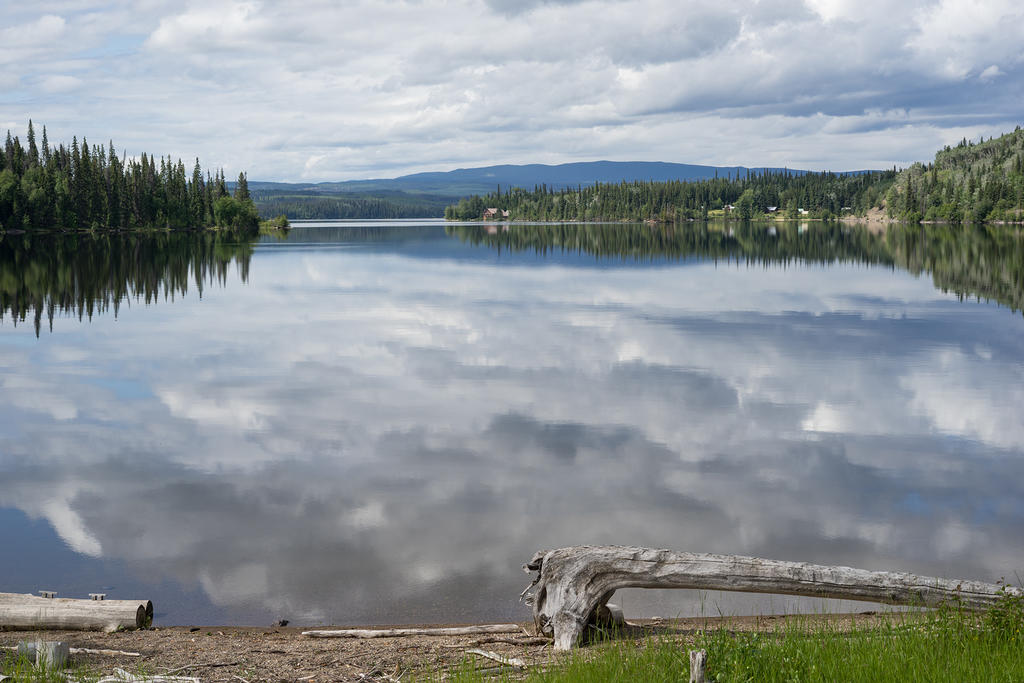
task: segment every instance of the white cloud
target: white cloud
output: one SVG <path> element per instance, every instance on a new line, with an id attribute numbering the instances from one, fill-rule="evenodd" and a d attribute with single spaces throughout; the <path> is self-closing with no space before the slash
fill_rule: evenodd
<path id="1" fill-rule="evenodd" d="M 922 65 L 936 64 L 943 75 L 952 79 L 963 79 L 973 72 L 982 68 L 998 70 L 1000 64 L 1008 66 L 1020 65 L 1021 59 L 1020 45 L 1024 42 L 1024 7 L 1013 0 L 942 0 L 937 3 L 923 6 L 916 16 L 917 32 L 908 40 L 908 44 L 922 61 Z"/>
<path id="2" fill-rule="evenodd" d="M 79 78 L 73 76 L 61 75 L 44 76 L 40 81 L 40 87 L 44 92 L 51 93 L 68 92 L 82 87 L 83 81 Z"/>
<path id="3" fill-rule="evenodd" d="M 998 66 L 993 64 L 985 68 L 979 75 L 979 80 L 986 81 L 992 80 L 1000 76 L 1005 75 L 1003 71 Z"/>
<path id="4" fill-rule="evenodd" d="M 1002 132 L 1019 122 L 1021 15 L 1011 2 L 855 3 L 844 0 L 679 3 L 662 0 L 559 2 L 296 2 L 288 4 L 216 0 L 212 2 L 50 3 L 46 12 L 7 5 L 0 9 L 0 57 L 12 93 L 0 99 L 0 119 L 46 123 L 55 142 L 74 135 L 113 140 L 132 155 L 144 151 L 203 160 L 205 165 L 247 170 L 253 179 L 331 180 L 496 163 L 557 162 L 603 158 L 839 168 L 886 167 L 926 159 L 950 141 Z M 69 87 L 90 96 L 69 99 Z M 997 77 L 1004 88 L 987 87 Z"/>
<path id="5" fill-rule="evenodd" d="M 273 27 L 266 18 L 259 13 L 259 4 L 251 2 L 230 2 L 195 3 L 183 13 L 162 18 L 157 28 L 149 37 L 147 44 L 151 46 L 190 53 L 237 48 L 250 49 L 253 41 L 262 41 L 272 38 Z"/>
<path id="6" fill-rule="evenodd" d="M 51 46 L 63 36 L 66 28 L 66 22 L 63 17 L 50 14 L 46 14 L 26 24 L 20 25 L 10 25 L 6 28 L 0 30 L 0 43 L 4 50 L 18 49 L 25 50 L 39 49 Z"/>

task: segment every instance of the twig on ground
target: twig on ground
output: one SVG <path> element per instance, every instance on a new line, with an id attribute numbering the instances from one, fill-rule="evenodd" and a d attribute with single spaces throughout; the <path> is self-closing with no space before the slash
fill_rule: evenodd
<path id="1" fill-rule="evenodd" d="M 472 645 L 476 646 L 489 643 L 499 643 L 523 646 L 545 645 L 552 642 L 551 638 L 530 636 L 530 637 L 513 638 L 495 637 L 487 637 L 473 641 Z"/>
<path id="2" fill-rule="evenodd" d="M 85 654 L 111 656 L 142 657 L 141 653 L 125 651 L 106 649 L 78 648 L 70 648 L 70 654 Z"/>
<path id="3" fill-rule="evenodd" d="M 164 674 L 151 676 L 142 674 L 136 675 L 119 668 L 114 668 L 114 675 L 101 678 L 95 683 L 202 683 L 198 677 L 174 676 Z M 69 677 L 69 681 L 74 680 Z"/>
<path id="4" fill-rule="evenodd" d="M 242 661 L 235 661 L 231 662 L 196 663 L 193 663 L 164 672 L 161 676 L 167 676 L 182 671 L 194 668 L 215 668 L 239 665 L 243 663 Z"/>
<path id="5" fill-rule="evenodd" d="M 508 657 L 497 653 L 476 648 L 473 648 L 466 651 L 469 654 L 473 654 L 490 659 L 506 666 L 511 666 L 515 668 L 526 668 L 526 662 L 516 657 Z"/>

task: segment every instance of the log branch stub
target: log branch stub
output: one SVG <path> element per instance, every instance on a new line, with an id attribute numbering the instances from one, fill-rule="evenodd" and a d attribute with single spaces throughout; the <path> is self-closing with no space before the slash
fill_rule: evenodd
<path id="1" fill-rule="evenodd" d="M 908 573 L 877 571 L 739 556 L 680 552 L 668 550 L 621 546 L 575 546 L 536 553 L 523 570 L 538 572 L 529 598 L 538 632 L 553 637 L 556 650 L 567 650 L 578 644 L 585 629 L 617 589 L 631 587 L 737 591 L 852 600 L 924 607 L 953 604 L 969 610 L 982 610 L 991 607 L 1004 595 L 1021 595 L 1021 589 L 991 583 L 920 576 Z"/>

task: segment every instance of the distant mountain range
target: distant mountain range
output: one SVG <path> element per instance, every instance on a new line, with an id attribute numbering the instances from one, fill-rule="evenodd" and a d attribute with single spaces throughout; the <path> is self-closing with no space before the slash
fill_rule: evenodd
<path id="1" fill-rule="evenodd" d="M 532 190 L 535 186 L 544 185 L 557 189 L 603 183 L 618 183 L 624 181 L 640 181 L 703 180 L 756 172 L 788 170 L 797 176 L 809 172 L 805 170 L 766 167 L 714 166 L 660 162 L 630 162 L 596 161 L 548 165 L 541 164 L 505 165 L 458 169 L 445 172 L 425 172 L 401 176 L 396 178 L 315 183 L 285 183 L 249 181 L 250 189 L 277 192 L 317 193 L 322 194 L 353 193 L 365 195 L 393 192 L 455 198 L 492 192 L 499 186 L 503 189 L 517 187 Z M 857 174 L 864 171 L 848 171 L 842 173 Z"/>

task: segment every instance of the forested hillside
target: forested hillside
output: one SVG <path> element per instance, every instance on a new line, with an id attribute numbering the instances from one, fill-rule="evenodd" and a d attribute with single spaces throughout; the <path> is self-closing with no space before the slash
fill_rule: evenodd
<path id="1" fill-rule="evenodd" d="M 976 144 L 964 139 L 955 148 L 948 147 L 937 153 L 934 162 L 927 164 L 915 164 L 902 172 L 887 194 L 886 201 L 890 215 L 912 221 L 925 220 L 942 220 L 952 222 L 1021 221 L 1024 204 L 1024 131 L 1018 126 L 1014 132 Z"/>
<path id="2" fill-rule="evenodd" d="M 50 147 L 45 127 L 38 145 L 33 125 L 30 120 L 25 145 L 8 131 L 0 161 L 0 230 L 23 230 L 27 232 L 54 229 L 114 230 L 140 228 L 184 229 L 216 226 L 237 229 L 250 229 L 258 226 L 258 215 L 249 195 L 245 173 L 240 173 L 233 195 L 228 192 L 223 170 L 212 176 L 208 171 L 204 174 L 197 158 L 190 176 L 182 162 L 143 154 L 137 159 L 118 157 L 112 142 L 105 146 L 90 146 L 84 137 L 80 144 L 75 136 L 69 148 L 63 144 Z"/>
<path id="3" fill-rule="evenodd" d="M 732 177 L 692 182 L 627 182 L 557 190 L 542 185 L 531 190 L 515 189 L 470 197 L 446 208 L 445 217 L 452 220 L 500 219 L 507 210 L 509 219 L 550 221 L 639 220 L 671 221 L 706 218 L 711 215 L 748 219 L 766 215 L 828 219 L 844 215 L 864 215 L 873 209 L 885 210 L 883 215 L 912 222 L 924 220 L 954 222 L 1021 221 L 1024 214 L 1024 134 L 1019 127 L 1012 133 L 977 143 L 964 140 L 937 153 L 934 163 L 913 165 L 907 169 L 855 174 L 814 173 L 796 174 L 784 171 L 751 172 Z M 488 208 L 498 209 L 496 215 L 484 216 Z"/>
<path id="4" fill-rule="evenodd" d="M 748 172 L 738 176 L 691 182 L 681 181 L 659 182 L 627 182 L 557 190 L 543 186 L 528 190 L 515 188 L 482 196 L 473 196 L 447 208 L 444 217 L 453 220 L 474 220 L 482 218 L 487 207 L 507 211 L 512 219 L 556 221 L 630 220 L 656 220 L 666 222 L 689 219 L 704 219 L 716 213 L 728 212 L 735 217 L 747 219 L 774 212 L 787 216 L 831 217 L 846 213 L 864 213 L 881 202 L 897 174 L 895 170 L 854 174 L 810 173 L 795 174 L 785 171 Z"/>
<path id="5" fill-rule="evenodd" d="M 259 213 L 264 216 L 286 215 L 292 219 L 385 219 L 438 217 L 442 216 L 445 208 L 452 198 L 426 195 L 412 195 L 401 192 L 383 192 L 373 195 L 342 193 L 329 194 L 316 191 L 302 191 L 267 189 L 252 189 L 252 196 Z"/>

